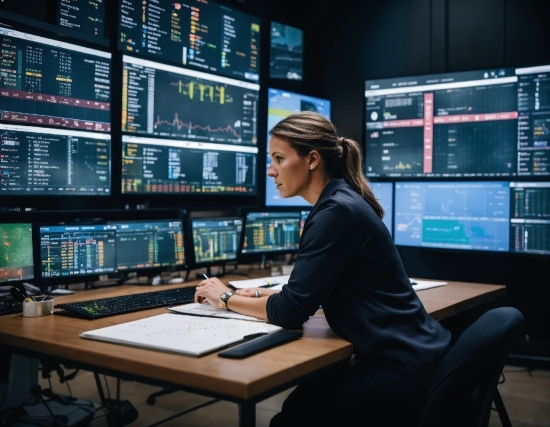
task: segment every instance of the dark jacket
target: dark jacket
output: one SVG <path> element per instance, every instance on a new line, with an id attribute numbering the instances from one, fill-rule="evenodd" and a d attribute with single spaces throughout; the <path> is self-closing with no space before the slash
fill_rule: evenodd
<path id="1" fill-rule="evenodd" d="M 357 359 L 385 364 L 416 371 L 414 376 L 431 375 L 433 368 L 448 350 L 451 334 L 428 315 L 412 287 L 397 250 L 386 227 L 370 205 L 342 179 L 334 179 L 326 185 L 305 223 L 297 261 L 287 284 L 280 293 L 270 296 L 267 305 L 267 314 L 270 322 L 288 328 L 300 328 L 321 305 L 330 326 L 339 336 L 352 343 Z"/>

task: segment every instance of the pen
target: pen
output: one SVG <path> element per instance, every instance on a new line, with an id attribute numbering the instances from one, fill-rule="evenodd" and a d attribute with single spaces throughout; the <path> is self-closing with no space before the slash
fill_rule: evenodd
<path id="1" fill-rule="evenodd" d="M 203 277 L 207 280 L 210 278 L 205 274 L 203 274 Z"/>
<path id="2" fill-rule="evenodd" d="M 264 287 L 269 287 L 278 285 L 281 283 L 276 282 L 272 282 L 268 280 L 266 280 L 266 285 L 261 286 Z"/>

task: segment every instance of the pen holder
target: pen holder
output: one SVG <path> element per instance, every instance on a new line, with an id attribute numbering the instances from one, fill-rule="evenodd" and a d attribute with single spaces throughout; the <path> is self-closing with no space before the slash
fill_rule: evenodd
<path id="1" fill-rule="evenodd" d="M 50 299 L 47 299 L 43 301 L 32 302 L 28 302 L 24 301 L 22 304 L 23 309 L 22 313 L 24 317 L 40 317 L 47 316 L 53 313 L 54 303 L 54 298 Z"/>

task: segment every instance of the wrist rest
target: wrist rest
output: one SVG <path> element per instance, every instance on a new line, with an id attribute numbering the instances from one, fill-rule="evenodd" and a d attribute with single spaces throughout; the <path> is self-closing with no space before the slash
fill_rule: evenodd
<path id="1" fill-rule="evenodd" d="M 244 358 L 279 345 L 293 340 L 302 336 L 304 331 L 296 330 L 283 330 L 285 331 L 275 332 L 232 347 L 217 354 L 219 357 L 234 358 Z"/>

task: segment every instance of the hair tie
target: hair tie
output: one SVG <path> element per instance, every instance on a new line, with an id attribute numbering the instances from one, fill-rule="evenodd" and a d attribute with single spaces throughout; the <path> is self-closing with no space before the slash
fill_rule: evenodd
<path id="1" fill-rule="evenodd" d="M 346 138 L 343 136 L 339 138 L 340 145 L 341 144 L 343 144 Z"/>

